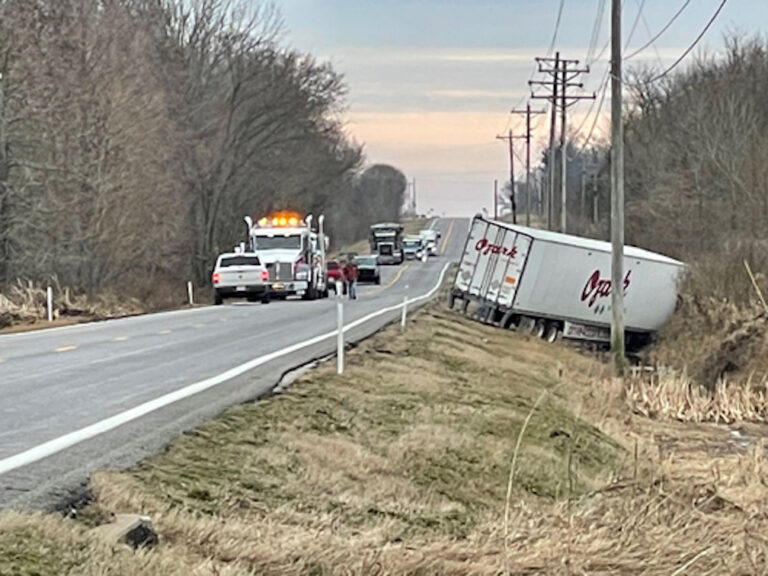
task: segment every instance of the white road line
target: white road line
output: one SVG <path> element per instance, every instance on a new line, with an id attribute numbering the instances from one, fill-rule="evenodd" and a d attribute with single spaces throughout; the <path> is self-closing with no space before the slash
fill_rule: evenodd
<path id="1" fill-rule="evenodd" d="M 51 440 L 20 453 L 0 460 L 0 475 L 49 457 L 75 445 L 109 431 L 169 405 L 197 394 L 226 382 L 271 361 L 319 343 L 325 340 L 336 336 L 338 331 L 332 331 L 257 358 L 217 375 L 190 385 L 80 429 Z M 400 309 L 404 305 L 400 304 L 384 308 L 348 324 L 342 331 L 346 332 L 384 314 Z M 408 300 L 412 304 L 430 298 L 439 290 L 450 263 L 446 263 L 435 286 L 427 294 Z"/>

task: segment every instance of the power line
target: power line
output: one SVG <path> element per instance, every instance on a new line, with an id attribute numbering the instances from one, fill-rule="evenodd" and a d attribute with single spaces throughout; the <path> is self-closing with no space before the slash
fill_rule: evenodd
<path id="1" fill-rule="evenodd" d="M 598 103 L 597 99 L 592 99 L 590 106 L 584 118 L 579 126 L 576 131 L 577 134 L 580 133 L 590 116 L 595 107 Z M 604 74 L 599 84 L 598 90 L 605 90 L 607 83 L 609 72 L 608 68 Z"/>
<path id="2" fill-rule="evenodd" d="M 647 83 L 652 83 L 664 77 L 677 67 L 688 55 L 696 46 L 706 33 L 717 18 L 728 0 L 722 0 L 720 4 L 713 15 L 693 42 L 671 66 L 659 74 L 647 81 Z"/>
<path id="3" fill-rule="evenodd" d="M 690 3 L 691 0 L 685 0 L 680 9 L 678 10 L 664 27 L 646 43 L 628 55 L 624 57 L 624 60 L 629 60 L 650 46 L 664 34 L 682 13 Z"/>
<path id="4" fill-rule="evenodd" d="M 565 0 L 560 0 L 558 12 L 553 36 L 549 47 L 546 54 L 548 58 L 551 54 L 554 48 L 559 30 L 560 25 L 563 11 L 564 7 Z"/>
<path id="5" fill-rule="evenodd" d="M 650 27 L 646 18 L 642 11 L 642 7 L 640 4 L 640 0 L 636 0 L 640 9 L 640 12 L 643 24 L 648 34 L 649 38 L 653 35 Z M 664 66 L 662 58 L 657 45 L 654 43 L 652 43 L 659 64 L 659 68 L 663 69 Z"/>
<path id="6" fill-rule="evenodd" d="M 585 59 L 585 61 L 589 66 L 593 62 L 592 57 L 596 49 L 599 38 L 600 28 L 604 15 L 606 0 L 598 0 L 598 8 L 593 26 L 589 45 Z"/>
<path id="7" fill-rule="evenodd" d="M 645 4 L 645 0 L 641 0 L 641 1 L 638 5 L 638 10 L 631 29 L 627 38 L 624 48 L 625 51 L 631 42 L 632 39 L 642 16 L 642 12 L 644 4 Z"/>
<path id="8" fill-rule="evenodd" d="M 606 75 L 606 80 L 603 85 L 596 115 L 595 116 L 589 133 L 584 143 L 579 150 L 579 155 L 586 149 L 592 138 L 595 129 L 600 118 L 601 111 L 604 103 L 608 85 L 608 75 Z"/>

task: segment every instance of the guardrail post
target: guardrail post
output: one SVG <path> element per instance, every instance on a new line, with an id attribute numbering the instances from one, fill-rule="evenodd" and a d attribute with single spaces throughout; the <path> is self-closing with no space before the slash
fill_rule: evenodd
<path id="1" fill-rule="evenodd" d="M 48 322 L 53 322 L 53 296 L 52 287 L 48 286 L 46 291 L 47 301 L 47 318 Z"/>
<path id="2" fill-rule="evenodd" d="M 340 297 L 337 300 L 337 374 L 343 374 L 344 368 L 344 338 L 343 323 L 344 325 L 343 316 L 343 302 Z"/>
<path id="3" fill-rule="evenodd" d="M 188 301 L 190 306 L 194 306 L 193 289 L 193 285 L 191 281 L 187 281 L 187 287 Z"/>
<path id="4" fill-rule="evenodd" d="M 405 289 L 406 295 L 405 293 L 402 306 L 401 323 L 401 331 L 405 331 L 407 315 L 408 295 L 407 296 L 408 287 L 406 284 Z"/>

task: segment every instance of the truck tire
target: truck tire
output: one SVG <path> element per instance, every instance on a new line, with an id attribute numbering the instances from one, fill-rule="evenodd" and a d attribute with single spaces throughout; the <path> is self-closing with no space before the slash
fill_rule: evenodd
<path id="1" fill-rule="evenodd" d="M 269 304 L 270 302 L 270 298 L 267 294 L 260 299 L 261 304 Z"/>
<path id="2" fill-rule="evenodd" d="M 223 302 L 223 298 L 218 292 L 214 292 L 214 305 L 221 305 Z"/>
<path id="3" fill-rule="evenodd" d="M 551 322 L 547 324 L 546 332 L 544 338 L 547 342 L 552 343 L 556 342 L 559 338 L 560 334 L 560 329 L 559 325 L 555 322 Z"/>
<path id="4" fill-rule="evenodd" d="M 513 312 L 509 309 L 502 317 L 500 323 L 500 327 L 504 329 L 513 329 L 515 328 L 513 320 Z"/>
<path id="5" fill-rule="evenodd" d="M 531 332 L 532 335 L 537 338 L 543 339 L 546 333 L 547 329 L 547 325 L 545 321 L 540 319 L 535 322 L 532 327 Z"/>
<path id="6" fill-rule="evenodd" d="M 448 298 L 448 308 L 452 310 L 454 307 L 456 299 L 455 295 L 451 293 Z"/>

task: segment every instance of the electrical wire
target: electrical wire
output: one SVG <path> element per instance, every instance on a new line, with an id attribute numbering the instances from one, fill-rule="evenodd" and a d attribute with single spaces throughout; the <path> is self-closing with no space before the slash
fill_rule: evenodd
<path id="1" fill-rule="evenodd" d="M 691 0 L 685 0 L 683 4 L 662 29 L 647 42 L 622 59 L 627 60 L 632 58 L 649 47 L 665 33 L 677 19 L 691 2 Z"/>
<path id="2" fill-rule="evenodd" d="M 696 46 L 706 33 L 717 18 L 728 0 L 722 0 L 715 12 L 693 42 L 670 67 L 647 81 L 647 83 L 653 83 L 663 78 L 678 66 Z"/>
<path id="3" fill-rule="evenodd" d="M 560 0 L 558 12 L 553 36 L 549 47 L 545 56 L 549 57 L 553 50 L 556 43 L 562 16 L 565 2 L 565 0 Z"/>
<path id="4" fill-rule="evenodd" d="M 629 46 L 642 16 L 643 14 L 643 8 L 646 0 L 641 0 L 638 5 L 638 11 L 625 43 L 624 50 L 626 50 Z"/>
<path id="5" fill-rule="evenodd" d="M 660 70 L 661 68 L 662 70 L 664 66 L 662 58 L 658 48 L 656 44 L 652 42 L 652 45 L 658 61 Z M 651 29 L 643 13 L 641 8 L 641 16 L 644 26 L 650 39 L 653 35 Z M 638 2 L 638 6 L 640 6 L 640 0 L 635 0 Z"/>
<path id="6" fill-rule="evenodd" d="M 603 85 L 603 86 L 597 111 L 594 118 L 590 131 L 584 143 L 580 148 L 578 155 L 584 152 L 589 144 L 591 140 L 600 117 L 605 98 L 607 92 L 607 88 L 610 82 L 608 82 L 609 75 L 608 74 L 606 80 Z"/>
<path id="7" fill-rule="evenodd" d="M 550 56 L 556 42 L 564 8 L 565 0 L 560 0 L 559 8 L 552 39 L 546 55 L 548 57 Z M 512 109 L 516 109 L 526 100 L 527 94 L 520 97 L 516 103 L 512 106 Z M 508 131 L 512 121 L 511 115 L 508 115 L 507 123 L 501 132 L 502 134 Z M 528 80 L 528 84 L 533 79 L 538 69 L 538 67 L 535 63 Z M 533 93 L 537 93 L 535 89 Z"/>
<path id="8" fill-rule="evenodd" d="M 585 59 L 585 63 L 589 66 L 592 61 L 593 63 L 592 57 L 596 49 L 599 38 L 600 26 L 603 20 L 605 11 L 606 0 L 598 0 L 598 8 L 593 26 L 589 45 Z"/>

